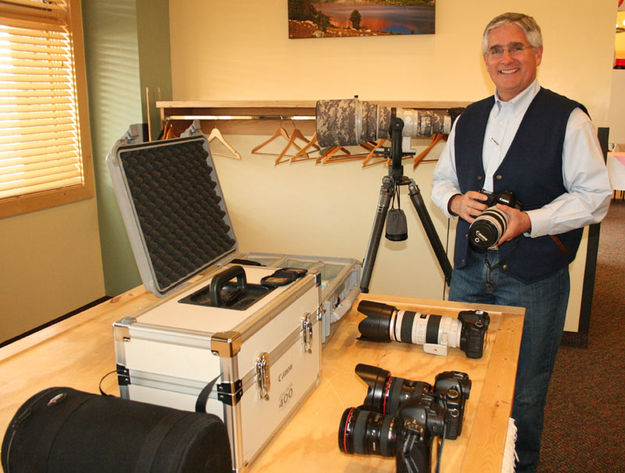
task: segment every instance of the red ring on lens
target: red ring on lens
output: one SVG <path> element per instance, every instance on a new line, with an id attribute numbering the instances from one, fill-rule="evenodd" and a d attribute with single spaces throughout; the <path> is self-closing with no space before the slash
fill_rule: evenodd
<path id="1" fill-rule="evenodd" d="M 346 419 L 344 423 L 343 442 L 343 451 L 347 453 L 351 453 L 349 452 L 348 452 L 346 444 L 348 427 L 351 417 L 355 408 L 354 407 L 350 408 L 350 409 Z"/>
<path id="2" fill-rule="evenodd" d="M 390 388 L 392 377 L 388 377 L 384 392 L 383 399 L 382 413 L 386 415 L 386 405 Z"/>

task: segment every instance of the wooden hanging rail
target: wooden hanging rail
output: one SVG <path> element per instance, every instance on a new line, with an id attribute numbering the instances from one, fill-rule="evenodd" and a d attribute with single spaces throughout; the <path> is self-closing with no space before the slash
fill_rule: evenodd
<path id="1" fill-rule="evenodd" d="M 303 120 L 316 120 L 315 115 L 170 115 L 166 118 L 169 120 L 216 120 L 220 121 L 241 120 L 294 120 L 298 121 Z"/>
<path id="2" fill-rule="evenodd" d="M 195 119 L 201 120 L 203 130 L 208 132 L 217 125 L 223 134 L 271 135 L 276 128 L 276 121 L 297 121 L 298 126 L 305 135 L 310 136 L 315 132 L 315 111 L 317 100 L 197 100 L 195 101 L 156 101 L 156 107 L 160 109 L 162 125 L 167 121 L 173 122 L 173 126 L 181 132 Z M 444 109 L 458 107 L 465 107 L 470 102 L 428 101 L 397 101 L 360 99 L 392 107 L 431 109 Z"/>

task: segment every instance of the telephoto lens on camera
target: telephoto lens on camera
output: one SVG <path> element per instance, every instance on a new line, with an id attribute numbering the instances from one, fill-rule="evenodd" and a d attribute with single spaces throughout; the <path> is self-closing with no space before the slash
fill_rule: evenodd
<path id="1" fill-rule="evenodd" d="M 467 237 L 470 243 L 475 249 L 483 251 L 495 247 L 497 243 L 506 230 L 508 225 L 509 219 L 508 215 L 494 206 L 486 209 L 473 221 L 469 228 Z"/>
<path id="2" fill-rule="evenodd" d="M 446 356 L 449 348 L 460 348 L 468 358 L 482 358 L 486 339 L 485 334 L 490 322 L 490 318 L 487 312 L 479 310 L 460 311 L 456 320 L 451 317 L 432 314 L 423 314 L 418 312 L 401 310 L 391 305 L 369 300 L 362 300 L 359 304 L 357 310 L 366 316 L 359 324 L 360 340 L 380 342 L 388 342 L 392 341 L 422 345 L 424 352 Z"/>
<path id="3" fill-rule="evenodd" d="M 481 189 L 480 192 L 488 197 L 484 203 L 488 206 L 481 214 L 477 216 L 470 226 L 467 235 L 468 241 L 475 250 L 482 251 L 496 247 L 497 243 L 507 229 L 509 221 L 509 216 L 504 212 L 497 208 L 497 204 L 501 204 L 521 210 L 523 205 L 517 200 L 512 192 L 507 191 L 497 194 Z"/>

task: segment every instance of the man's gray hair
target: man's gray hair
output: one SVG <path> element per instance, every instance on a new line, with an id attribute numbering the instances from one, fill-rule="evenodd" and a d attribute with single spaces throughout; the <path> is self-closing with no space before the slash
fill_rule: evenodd
<path id="1" fill-rule="evenodd" d="M 530 45 L 534 48 L 542 47 L 542 36 L 540 28 L 533 17 L 524 14 L 508 12 L 500 15 L 492 19 L 486 27 L 483 34 L 482 45 L 482 51 L 485 55 L 488 51 L 488 34 L 495 28 L 508 24 L 513 24 L 519 27 L 523 30 Z"/>

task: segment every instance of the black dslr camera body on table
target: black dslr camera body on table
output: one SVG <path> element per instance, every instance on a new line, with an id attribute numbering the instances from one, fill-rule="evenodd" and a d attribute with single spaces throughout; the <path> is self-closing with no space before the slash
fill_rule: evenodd
<path id="1" fill-rule="evenodd" d="M 358 364 L 355 373 L 369 386 L 363 406 L 349 408 L 344 411 L 339 428 L 339 447 L 342 452 L 352 454 L 378 455 L 396 458 L 396 468 L 398 473 L 429 473 L 431 469 L 432 446 L 434 438 L 456 439 L 462 430 L 465 403 L 470 394 L 471 382 L 467 374 L 455 371 L 446 371 L 437 375 L 433 386 L 425 382 L 392 377 L 389 371 L 365 364 Z"/>
<path id="2" fill-rule="evenodd" d="M 457 319 L 445 316 L 400 310 L 393 306 L 375 301 L 363 300 L 359 304 L 357 310 L 367 316 L 359 324 L 358 328 L 361 334 L 360 340 L 383 342 L 395 341 L 422 345 L 425 352 L 433 354 L 446 355 L 448 347 L 455 348 L 459 347 L 465 353 L 468 358 L 482 358 L 485 340 L 485 334 L 490 322 L 490 318 L 487 312 L 479 310 L 468 310 L 459 312 Z"/>
<path id="3" fill-rule="evenodd" d="M 506 191 L 499 193 L 492 193 L 482 189 L 479 192 L 487 196 L 487 200 L 482 202 L 488 206 L 470 225 L 467 237 L 472 247 L 480 251 L 484 251 L 495 246 L 507 228 L 509 220 L 509 216 L 496 207 L 497 204 L 502 204 L 522 211 L 522 204 L 517 200 L 512 192 Z"/>

